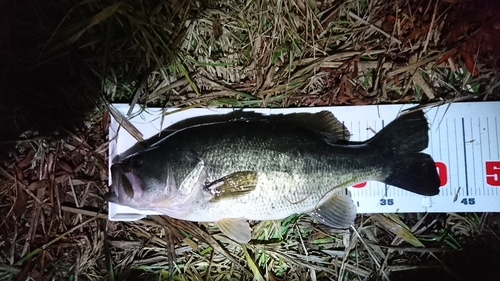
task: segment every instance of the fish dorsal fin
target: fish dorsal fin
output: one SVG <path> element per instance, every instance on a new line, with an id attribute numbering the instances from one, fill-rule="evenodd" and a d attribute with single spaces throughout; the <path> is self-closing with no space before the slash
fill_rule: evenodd
<path id="1" fill-rule="evenodd" d="M 350 196 L 343 194 L 335 194 L 331 197 L 324 203 L 309 214 L 309 215 L 317 220 L 322 223 L 331 227 L 336 228 L 344 229 L 348 228 L 353 224 L 356 217 L 356 207 Z"/>
<path id="2" fill-rule="evenodd" d="M 223 115 L 204 116 L 197 118 L 193 118 L 189 119 L 185 122 L 179 122 L 168 128 L 175 129 L 184 128 L 196 124 L 200 125 L 205 124 L 210 124 L 228 122 L 248 121 L 252 122 L 257 121 L 280 122 L 289 122 L 299 126 L 308 128 L 324 135 L 332 142 L 341 141 L 348 141 L 350 137 L 350 131 L 329 111 L 325 110 L 315 113 L 301 112 L 303 113 L 279 114 L 264 115 L 256 112 L 244 111 L 239 110 Z"/>
<path id="3" fill-rule="evenodd" d="M 216 222 L 219 228 L 225 235 L 239 243 L 248 243 L 251 239 L 251 229 L 247 220 L 243 218 L 230 218 L 226 219 L 223 219 Z"/>
<path id="4" fill-rule="evenodd" d="M 212 200 L 214 202 L 223 199 L 228 198 L 232 198 L 236 197 L 241 196 L 255 189 L 258 181 L 257 174 L 255 171 L 238 171 L 234 172 L 206 185 L 204 189 L 213 194 L 214 196 Z"/>
<path id="5" fill-rule="evenodd" d="M 324 110 L 316 113 L 295 113 L 283 115 L 271 116 L 271 120 L 278 121 L 283 121 L 292 122 L 299 125 L 320 133 L 326 136 L 331 142 L 342 141 L 348 141 L 350 138 L 350 133 L 348 129 L 329 111 Z"/>
<path id="6" fill-rule="evenodd" d="M 296 125 L 299 125 L 320 133 L 328 137 L 331 142 L 342 141 L 348 141 L 350 137 L 350 133 L 346 127 L 329 111 L 324 110 L 316 113 L 303 113 L 277 114 L 265 115 L 261 113 L 248 111 L 236 110 L 226 114 L 219 114 L 193 117 L 178 122 L 165 129 L 160 133 L 141 143 L 142 149 L 159 144 L 166 137 L 180 130 L 192 127 L 220 123 L 245 121 L 244 122 L 266 121 L 271 122 L 292 122 Z"/>

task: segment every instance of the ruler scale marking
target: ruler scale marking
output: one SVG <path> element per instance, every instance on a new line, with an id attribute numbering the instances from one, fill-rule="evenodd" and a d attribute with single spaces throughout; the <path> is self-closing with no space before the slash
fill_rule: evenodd
<path id="1" fill-rule="evenodd" d="M 448 120 L 449 119 L 445 119 L 446 129 L 447 143 L 448 151 L 447 155 L 448 157 L 447 162 L 451 169 L 450 153 L 449 147 L 450 147 L 449 133 Z M 450 190 L 451 189 L 447 188 L 444 190 L 446 191 L 446 195 L 449 196 L 450 194 Z M 443 189 L 442 188 L 440 192 L 442 192 Z M 451 176 L 451 170 L 450 171 L 449 170 Z"/>
<path id="2" fill-rule="evenodd" d="M 500 159 L 500 149 L 499 145 L 500 143 L 499 138 L 500 140 L 499 131 L 499 127 L 497 121 L 497 117 L 495 116 L 494 122 L 495 120 L 496 137 L 496 145 L 497 143 L 496 150 L 497 153 L 496 158 L 499 159 Z"/>
<path id="3" fill-rule="evenodd" d="M 481 173 L 475 176 L 476 181 L 476 185 L 475 187 L 477 191 L 478 189 L 478 196 L 482 196 L 483 193 L 484 195 L 482 183 L 481 185 L 480 182 L 482 178 L 482 164 L 481 166 L 482 160 L 482 153 L 480 144 L 481 142 L 481 135 L 480 118 L 477 118 L 478 124 L 480 126 L 474 127 L 477 128 L 477 132 L 475 129 L 477 136 L 475 139 L 479 142 L 474 144 L 477 150 L 477 147 L 479 147 L 478 151 L 475 154 L 476 162 L 476 166 L 477 164 L 479 165 L 475 168 L 477 172 Z"/>
<path id="4" fill-rule="evenodd" d="M 495 156 L 492 158 L 500 159 L 500 143 L 499 138 L 500 140 L 499 131 L 500 127 L 498 123 L 498 117 L 495 117 L 495 122 L 496 138 L 495 140 L 497 145 L 496 146 L 496 158 Z"/>
<path id="5" fill-rule="evenodd" d="M 439 154 L 439 158 L 437 159 L 433 159 L 436 161 L 441 161 L 441 150 L 440 148 L 438 153 L 435 152 L 434 141 L 435 139 L 433 134 L 429 134 L 429 141 L 431 149 L 431 155 L 437 155 Z M 439 141 L 439 145 L 438 143 L 439 149 L 440 147 L 440 136 L 438 132 L 438 136 L 437 137 Z M 432 130 L 431 129 L 430 127 L 428 131 Z M 439 130 L 437 131 L 439 132 Z"/>
<path id="6" fill-rule="evenodd" d="M 387 184 L 384 184 L 384 197 L 387 198 L 389 197 L 388 193 L 389 187 Z M 383 118 L 381 121 L 381 131 L 385 126 L 385 121 Z M 395 189 L 393 187 L 390 193 L 398 193 L 396 192 L 398 191 L 394 192 L 391 192 Z M 396 195 L 400 195 L 398 194 L 394 194 L 394 196 Z M 377 131 L 379 130 L 374 130 Z M 393 196 L 392 194 L 390 195 Z"/>
<path id="7" fill-rule="evenodd" d="M 464 150 L 463 148 L 464 157 L 465 175 L 465 186 L 466 196 L 469 196 L 468 181 L 467 161 L 466 146 L 465 133 L 465 129 L 464 118 L 461 119 L 462 123 L 462 131 Z"/>
<path id="8" fill-rule="evenodd" d="M 470 180 L 469 185 L 469 190 L 470 196 L 476 196 L 477 194 L 476 183 L 476 164 L 475 166 L 476 160 L 476 155 L 474 147 L 476 138 L 474 135 L 474 129 L 472 123 L 472 118 L 468 118 L 464 121 L 469 124 L 467 124 L 467 128 L 470 133 L 470 135 L 468 139 L 467 140 L 467 144 L 468 148 L 467 151 L 469 154 L 469 164 L 467 167 L 469 168 L 468 175 Z"/>
<path id="9" fill-rule="evenodd" d="M 478 117 L 478 121 L 479 127 L 478 125 L 479 137 L 480 156 L 480 163 L 484 163 L 483 150 L 483 145 L 482 147 L 483 139 L 483 135 L 481 131 L 481 118 Z M 481 188 L 480 189 L 483 195 L 486 195 L 486 189 L 484 184 L 480 184 Z M 485 174 L 485 170 L 484 165 L 480 165 L 481 169 L 481 175 L 483 175 Z"/>
<path id="10" fill-rule="evenodd" d="M 471 139 L 467 141 L 469 142 L 468 143 L 472 148 L 468 150 L 471 151 L 472 159 L 472 176 L 474 185 L 472 186 L 471 187 L 471 192 L 474 196 L 478 195 L 477 192 L 477 183 L 476 176 L 477 178 L 476 169 L 476 159 L 475 150 L 472 146 L 476 145 L 475 144 L 476 139 L 474 136 L 474 127 L 472 124 L 472 118 L 469 119 L 470 123 L 470 127 L 469 125 L 471 135 Z"/>
<path id="11" fill-rule="evenodd" d="M 380 197 L 378 193 L 378 188 L 370 188 L 367 192 L 369 195 L 369 197 L 375 198 Z M 371 131 L 369 128 L 371 128 L 369 121 L 366 121 L 365 124 L 365 139 L 369 139 L 369 135 Z M 378 206 L 378 203 L 377 204 Z"/>
<path id="12" fill-rule="evenodd" d="M 442 145 L 443 140 L 441 134 L 442 136 L 441 130 L 437 130 L 438 136 L 439 152 L 439 157 L 440 155 L 439 161 L 445 161 L 443 155 L 443 151 L 444 147 Z M 441 192 L 442 192 L 441 186 L 440 188 Z M 441 125 L 442 124 L 438 125 L 441 126 Z M 447 163 L 449 163 L 448 161 Z"/>
<path id="13" fill-rule="evenodd" d="M 488 139 L 489 155 L 488 160 L 491 160 L 495 158 L 495 154 L 496 153 L 492 150 L 495 149 L 495 145 L 494 145 L 492 137 L 494 138 L 495 137 L 494 135 L 490 136 L 490 132 L 489 130 L 490 126 L 490 122 L 493 123 L 494 123 L 494 127 L 496 128 L 496 117 L 490 121 L 488 117 L 487 116 L 488 124 L 487 122 L 488 134 Z M 498 146 L 498 137 L 496 140 Z M 500 155 L 497 157 L 496 158 L 499 159 L 500 159 Z M 494 191 L 492 193 L 496 195 Z"/>
<path id="14" fill-rule="evenodd" d="M 460 175 L 463 173 L 460 173 L 459 161 L 456 161 L 456 179 L 457 185 L 453 185 L 452 190 L 452 195 L 456 194 L 455 193 L 463 192 L 465 191 L 461 190 L 460 181 Z M 455 118 L 453 119 L 454 125 L 455 139 L 454 137 L 455 143 L 456 151 L 454 151 L 454 155 L 456 152 L 456 156 L 457 160 L 459 159 L 458 150 L 459 144 L 458 140 L 459 140 L 457 133 L 457 127 L 456 120 Z"/>
<path id="15" fill-rule="evenodd" d="M 486 117 L 486 124 L 487 142 L 487 151 L 488 155 L 487 160 L 492 159 L 491 152 L 491 140 L 489 128 L 490 128 L 490 121 L 489 117 Z M 487 191 L 487 195 L 493 195 L 492 193 L 490 194 L 490 189 L 486 189 Z M 486 182 L 485 184 L 485 189 L 486 187 Z M 484 166 L 483 167 L 484 169 Z"/>
<path id="16" fill-rule="evenodd" d="M 488 159 L 492 159 L 491 154 L 491 141 L 489 127 L 489 119 L 490 118 L 486 117 L 486 126 L 488 142 L 487 141 L 488 147 Z"/>

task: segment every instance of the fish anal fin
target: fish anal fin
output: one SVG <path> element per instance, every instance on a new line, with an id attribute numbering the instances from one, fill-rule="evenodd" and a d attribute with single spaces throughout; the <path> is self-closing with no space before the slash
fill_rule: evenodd
<path id="1" fill-rule="evenodd" d="M 215 181 L 205 186 L 205 189 L 214 194 L 212 201 L 217 201 L 222 199 L 238 197 L 243 195 L 251 191 L 255 190 L 258 181 L 258 177 L 257 172 L 253 171 L 237 171 L 239 172 L 234 172 Z"/>
<path id="2" fill-rule="evenodd" d="M 231 239 L 239 243 L 248 243 L 251 239 L 251 229 L 247 220 L 243 218 L 227 218 L 229 219 L 224 219 L 217 221 L 217 224 L 222 233 L 229 237 Z"/>
<path id="3" fill-rule="evenodd" d="M 353 224 L 356 217 L 356 207 L 350 196 L 343 194 L 334 194 L 320 206 L 310 213 L 308 214 L 312 217 L 324 224 L 334 228 L 344 229 L 348 228 Z"/>

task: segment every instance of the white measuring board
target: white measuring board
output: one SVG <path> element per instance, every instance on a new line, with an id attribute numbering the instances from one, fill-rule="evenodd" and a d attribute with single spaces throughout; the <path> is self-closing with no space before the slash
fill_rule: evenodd
<path id="1" fill-rule="evenodd" d="M 432 156 L 435 161 L 441 181 L 440 194 L 432 197 L 417 195 L 395 187 L 372 181 L 355 185 L 349 188 L 359 213 L 422 212 L 500 212 L 500 102 L 474 102 L 472 103 L 455 103 L 424 109 L 430 127 L 429 134 L 430 139 L 428 148 L 424 151 Z M 263 109 L 245 109 L 266 114 L 284 114 L 298 112 L 318 112 L 322 110 L 329 110 L 349 129 L 352 141 L 363 141 L 368 139 L 397 117 L 402 110 L 412 107 L 412 105 L 377 105 L 372 106 L 351 106 Z M 130 120 L 143 134 L 145 140 L 161 131 L 161 109 L 151 108 Z M 112 118 L 110 127 L 109 166 L 114 158 L 136 143 L 135 139 L 118 126 L 117 122 Z M 226 108 L 197 108 L 182 111 L 166 116 L 163 122 L 163 128 L 187 118 L 204 115 L 230 113 L 233 109 Z M 125 221 L 136 220 L 150 214 L 158 214 L 151 211 L 136 210 L 131 208 L 109 203 L 109 219 Z M 128 111 L 129 106 L 116 104 L 115 107 L 124 114 Z"/>

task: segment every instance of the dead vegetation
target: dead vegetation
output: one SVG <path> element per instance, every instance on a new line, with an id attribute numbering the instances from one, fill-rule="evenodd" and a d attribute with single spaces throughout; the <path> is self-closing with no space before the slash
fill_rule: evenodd
<path id="1" fill-rule="evenodd" d="M 97 78 L 104 99 L 142 105 L 186 108 L 203 106 L 270 107 L 352 105 L 411 102 L 424 104 L 474 100 L 498 99 L 498 50 L 500 27 L 498 3 L 491 1 L 456 3 L 461 1 L 198 1 L 85 1 L 55 12 L 57 23 L 43 26 L 35 49 L 41 64 L 75 53 L 89 70 L 82 78 L 88 84 Z M 398 280 L 406 272 L 421 272 L 446 280 L 467 280 L 498 275 L 498 269 L 466 270 L 456 259 L 471 244 L 482 251 L 478 255 L 491 257 L 490 262 L 498 261 L 498 218 L 497 214 L 378 214 L 358 217 L 355 226 L 348 231 L 332 230 L 304 216 L 293 216 L 279 222 L 255 222 L 253 242 L 244 247 L 223 237 L 215 226 L 174 220 L 166 217 L 152 217 L 136 222 L 108 222 L 104 195 L 107 191 L 107 138 L 108 112 L 93 113 L 82 126 L 63 135 L 37 136 L 33 130 L 16 139 L 15 147 L 4 151 L 0 165 L 0 280 L 359 280 Z M 41 1 L 32 0 L 16 9 L 40 9 L 39 17 L 51 18 Z M 101 108 L 102 102 L 94 101 Z"/>

